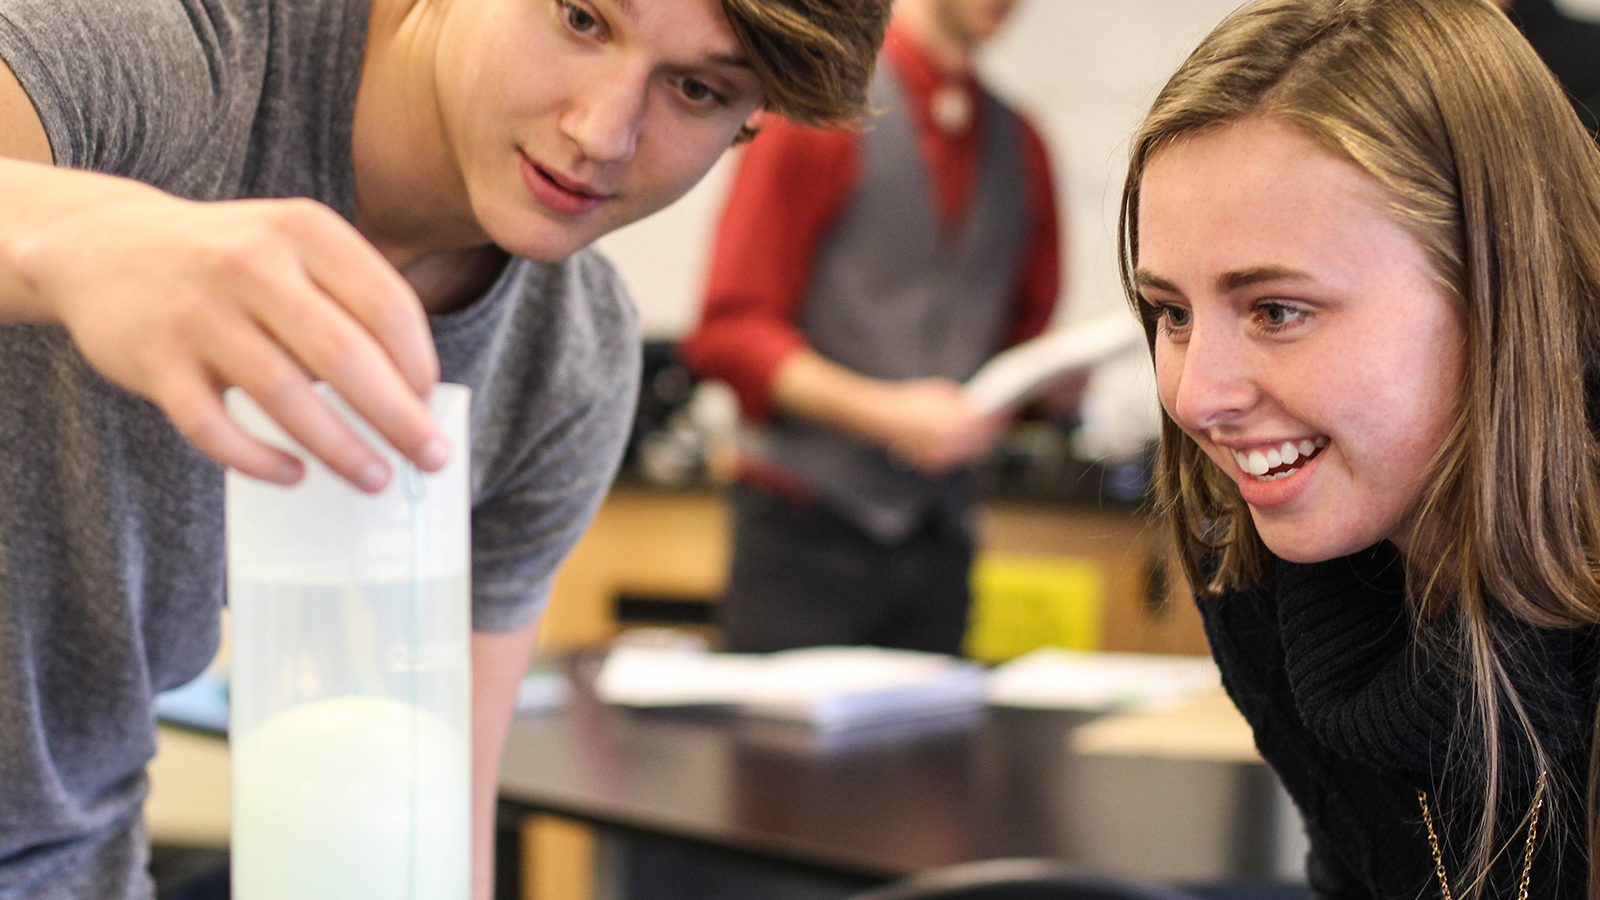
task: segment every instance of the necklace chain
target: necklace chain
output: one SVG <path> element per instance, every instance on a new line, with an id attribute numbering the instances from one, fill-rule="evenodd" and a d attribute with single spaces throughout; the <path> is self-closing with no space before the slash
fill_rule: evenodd
<path id="1" fill-rule="evenodd" d="M 1543 806 L 1546 781 L 1545 774 L 1540 772 L 1531 811 L 1517 900 L 1528 900 L 1530 879 L 1540 814 Z M 1435 866 L 1435 872 L 1439 881 L 1443 900 L 1454 900 L 1450 887 L 1438 839 L 1432 818 L 1426 792 L 1419 789 L 1417 793 Z"/>

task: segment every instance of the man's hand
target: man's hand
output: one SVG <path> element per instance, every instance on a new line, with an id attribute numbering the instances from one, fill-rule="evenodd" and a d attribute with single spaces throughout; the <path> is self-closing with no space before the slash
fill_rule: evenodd
<path id="1" fill-rule="evenodd" d="M 822 423 L 888 449 L 891 454 L 923 472 L 936 475 L 980 459 L 989 452 L 1010 416 L 982 414 L 970 401 L 960 385 L 947 379 L 931 378 L 891 381 L 867 377 L 830 361 L 808 348 L 791 353 L 777 368 L 772 385 L 774 404 L 786 413 Z"/>
<path id="2" fill-rule="evenodd" d="M 391 474 L 380 456 L 362 442 L 312 390 L 314 380 L 326 381 L 389 442 L 426 471 L 442 467 L 450 452 L 422 402 L 438 378 L 438 363 L 423 309 L 409 285 L 353 227 L 327 207 L 309 200 L 263 200 L 196 203 L 149 190 L 119 190 L 108 203 L 80 204 L 14 240 L 16 272 L 32 296 L 13 306 L 65 325 L 88 362 L 106 378 L 160 406 L 186 438 L 212 458 L 249 475 L 290 484 L 302 475 L 301 461 L 248 435 L 223 409 L 222 391 L 238 384 L 297 441 L 348 480 L 367 491 L 381 489 Z"/>
<path id="3" fill-rule="evenodd" d="M 438 364 L 424 314 L 415 294 L 388 262 L 336 213 L 309 200 L 268 200 L 202 204 L 179 199 L 127 179 L 51 166 L 51 149 L 34 107 L 9 68 L 0 60 L 0 258 L 0 322 L 58 322 L 67 328 L 90 364 L 108 379 L 156 403 L 191 442 L 220 463 L 268 480 L 291 484 L 302 475 L 300 460 L 249 437 L 222 409 L 222 390 L 239 384 L 295 439 L 347 479 L 368 490 L 378 490 L 391 476 L 381 457 L 357 438 L 311 389 L 312 380 L 325 380 L 389 442 L 427 471 L 443 466 L 449 451 L 421 401 L 438 377 Z"/>
<path id="4" fill-rule="evenodd" d="M 1005 423 L 1004 417 L 985 415 L 972 404 L 961 386 L 949 380 L 929 378 L 890 383 L 886 387 L 878 418 L 881 423 L 880 439 L 892 454 L 927 474 L 937 475 L 982 459 L 993 447 Z"/>

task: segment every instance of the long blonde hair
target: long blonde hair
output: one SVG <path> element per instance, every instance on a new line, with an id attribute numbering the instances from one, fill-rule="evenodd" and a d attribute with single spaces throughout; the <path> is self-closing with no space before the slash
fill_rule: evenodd
<path id="1" fill-rule="evenodd" d="M 1596 439 L 1600 390 L 1600 155 L 1555 81 L 1505 15 L 1485 0 L 1259 0 L 1235 12 L 1205 39 L 1160 92 L 1134 141 L 1122 202 L 1119 247 L 1123 285 L 1136 308 L 1140 186 L 1149 160 L 1176 141 L 1253 116 L 1270 116 L 1291 124 L 1371 175 L 1385 189 L 1391 214 L 1423 247 L 1443 288 L 1461 305 L 1467 326 L 1466 373 L 1460 416 L 1435 458 L 1418 503 L 1406 561 L 1408 593 L 1420 620 L 1453 608 L 1460 624 L 1452 647 L 1472 689 L 1470 722 L 1481 742 L 1482 813 L 1475 832 L 1469 880 L 1477 893 L 1494 855 L 1498 786 L 1504 783 L 1501 722 L 1526 731 L 1539 764 L 1549 767 L 1500 652 L 1505 621 L 1556 629 L 1600 622 L 1600 446 Z M 1190 582 L 1204 595 L 1261 584 L 1270 558 L 1233 483 L 1165 416 L 1155 489 Z M 1600 898 L 1591 814 L 1590 897 Z M 1595 770 L 1591 765 L 1589 808 L 1595 810 Z M 1217 564 L 1201 572 L 1202 556 Z"/>

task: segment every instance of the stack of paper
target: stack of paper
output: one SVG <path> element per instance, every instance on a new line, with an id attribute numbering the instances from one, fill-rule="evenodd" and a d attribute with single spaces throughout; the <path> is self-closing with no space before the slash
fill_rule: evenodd
<path id="1" fill-rule="evenodd" d="M 1106 711 L 1157 708 L 1177 704 L 1194 695 L 1219 688 L 1221 681 L 1215 662 L 1207 657 L 1076 651 L 1045 647 L 996 667 L 989 675 L 988 702 L 1001 706 Z"/>
<path id="2" fill-rule="evenodd" d="M 605 702 L 641 707 L 705 705 L 728 706 L 751 715 L 806 723 L 823 732 L 938 716 L 980 708 L 984 703 L 984 671 L 979 665 L 944 655 L 866 647 L 821 647 L 762 654 L 709 653 L 647 647 L 619 646 L 611 651 L 596 682 L 596 693 Z"/>

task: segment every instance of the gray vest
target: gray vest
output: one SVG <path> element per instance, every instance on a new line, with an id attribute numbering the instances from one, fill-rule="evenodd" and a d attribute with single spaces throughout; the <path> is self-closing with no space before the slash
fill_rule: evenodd
<path id="1" fill-rule="evenodd" d="M 890 380 L 940 376 L 963 382 L 1000 348 L 1010 321 L 1029 222 L 1019 121 L 996 99 L 986 93 L 979 98 L 982 131 L 976 184 L 965 221 L 953 233 L 942 233 L 929 174 L 919 149 L 916 123 L 905 110 L 904 91 L 890 67 L 882 66 L 871 91 L 872 105 L 885 111 L 862 138 L 860 186 L 822 245 L 799 323 L 818 354 L 865 375 Z M 886 543 L 901 540 L 932 510 L 962 511 L 971 501 L 973 474 L 968 470 L 934 479 L 915 473 L 880 449 L 822 426 L 778 416 L 749 434 L 749 452 L 809 483 L 822 501 Z"/>

